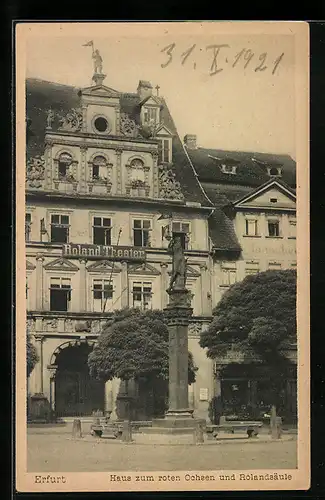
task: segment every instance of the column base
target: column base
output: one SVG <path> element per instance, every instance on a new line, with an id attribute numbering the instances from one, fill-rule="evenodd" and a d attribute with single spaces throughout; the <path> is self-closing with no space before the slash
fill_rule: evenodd
<path id="1" fill-rule="evenodd" d="M 178 411 L 171 411 L 167 412 L 165 418 L 157 419 L 153 419 L 151 427 L 142 428 L 140 432 L 147 434 L 177 435 L 184 434 L 192 434 L 199 422 L 204 428 L 206 424 L 205 419 L 193 418 L 193 411 L 189 410 L 180 410 Z"/>

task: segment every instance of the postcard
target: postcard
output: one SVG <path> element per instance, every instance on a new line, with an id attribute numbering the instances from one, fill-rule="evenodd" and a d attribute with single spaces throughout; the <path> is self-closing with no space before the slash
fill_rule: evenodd
<path id="1" fill-rule="evenodd" d="M 16 491 L 25 492 L 221 491 L 262 490 L 304 490 L 310 487 L 309 330 L 309 25 L 303 22 L 190 22 L 17 22 L 15 26 L 16 54 L 16 291 Z"/>

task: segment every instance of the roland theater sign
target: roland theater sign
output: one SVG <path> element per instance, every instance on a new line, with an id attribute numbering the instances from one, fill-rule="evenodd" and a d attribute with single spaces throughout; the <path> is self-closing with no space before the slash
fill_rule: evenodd
<path id="1" fill-rule="evenodd" d="M 100 245 L 86 244 L 75 244 L 71 243 L 62 245 L 62 256 L 70 258 L 78 258 L 83 257 L 91 259 L 127 260 L 140 261 L 144 261 L 146 258 L 146 251 L 142 248 L 123 246 Z"/>

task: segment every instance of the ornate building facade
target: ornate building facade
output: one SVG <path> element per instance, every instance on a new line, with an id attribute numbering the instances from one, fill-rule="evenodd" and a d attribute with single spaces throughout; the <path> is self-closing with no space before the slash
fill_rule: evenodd
<path id="1" fill-rule="evenodd" d="M 168 242 L 164 234 L 181 233 L 188 264 L 187 285 L 192 294 L 193 319 L 189 329 L 189 348 L 199 369 L 197 379 L 190 392 L 191 404 L 199 415 L 206 416 L 213 389 L 213 364 L 198 345 L 199 334 L 211 318 L 211 263 L 208 218 L 214 208 L 200 187 L 163 98 L 154 96 L 150 82 L 140 81 L 136 93 L 122 93 L 103 85 L 104 75 L 94 74 L 94 85 L 80 90 L 36 80 L 27 81 L 27 114 L 29 119 L 26 178 L 26 276 L 27 328 L 37 348 L 39 361 L 29 378 L 29 392 L 30 396 L 43 394 L 48 401 L 54 414 L 59 417 L 91 415 L 94 410 L 112 411 L 115 417 L 116 397 L 124 390 L 118 380 L 102 383 L 89 378 L 86 359 L 112 310 L 126 307 L 163 308 L 167 305 L 167 292 L 171 270 L 171 257 L 167 250 Z M 165 212 L 173 214 L 167 222 L 164 216 Z"/>

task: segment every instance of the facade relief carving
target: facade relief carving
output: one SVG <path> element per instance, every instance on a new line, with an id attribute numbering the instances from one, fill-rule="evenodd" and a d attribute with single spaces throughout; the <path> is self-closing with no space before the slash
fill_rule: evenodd
<path id="1" fill-rule="evenodd" d="M 121 113 L 120 118 L 120 130 L 122 135 L 132 137 L 137 137 L 139 134 L 139 127 L 134 120 L 133 120 L 125 113 Z"/>
<path id="2" fill-rule="evenodd" d="M 27 325 L 27 330 L 28 332 L 32 332 L 35 331 L 35 319 L 33 318 L 28 318 L 27 320 L 26 327 Z"/>
<path id="3" fill-rule="evenodd" d="M 175 180 L 175 175 L 172 171 L 169 165 L 159 165 L 159 197 L 167 199 L 179 200 L 184 201 L 184 196 L 181 191 L 181 187 L 179 182 Z"/>
<path id="4" fill-rule="evenodd" d="M 44 156 L 38 155 L 27 160 L 26 173 L 26 180 L 30 188 L 31 187 L 38 188 L 42 186 L 42 182 L 45 177 L 45 160 Z"/>
<path id="5" fill-rule="evenodd" d="M 199 336 L 202 330 L 202 325 L 199 323 L 189 323 L 188 330 L 188 335 L 194 337 Z"/>
<path id="6" fill-rule="evenodd" d="M 46 331 L 52 331 L 57 329 L 58 327 L 58 320 L 55 318 L 51 319 L 45 320 L 45 323 Z"/>
<path id="7" fill-rule="evenodd" d="M 73 108 L 65 115 L 58 115 L 59 117 L 59 125 L 58 130 L 74 132 L 77 132 L 82 130 L 83 120 L 83 116 L 82 109 L 77 108 Z"/>

